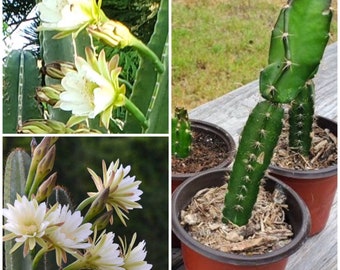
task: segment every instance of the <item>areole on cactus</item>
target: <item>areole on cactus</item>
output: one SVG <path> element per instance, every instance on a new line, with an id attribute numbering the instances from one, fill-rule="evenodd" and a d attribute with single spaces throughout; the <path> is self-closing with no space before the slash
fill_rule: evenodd
<path id="1" fill-rule="evenodd" d="M 249 117 L 242 133 L 237 153 L 228 184 L 228 190 L 225 197 L 225 206 L 223 210 L 223 221 L 235 223 L 240 226 L 247 224 L 257 197 L 260 183 L 268 167 L 281 132 L 284 115 L 283 105 L 289 103 L 290 145 L 303 155 L 308 156 L 311 144 L 311 134 L 314 112 L 314 86 L 312 79 L 317 71 L 329 38 L 329 31 L 332 15 L 331 0 L 290 0 L 282 9 L 272 32 L 268 65 L 260 74 L 260 93 L 265 100 L 256 105 Z"/>

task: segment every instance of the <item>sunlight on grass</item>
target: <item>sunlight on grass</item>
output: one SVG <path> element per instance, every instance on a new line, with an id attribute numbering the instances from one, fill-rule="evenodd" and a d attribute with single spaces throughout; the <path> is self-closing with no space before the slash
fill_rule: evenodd
<path id="1" fill-rule="evenodd" d="M 260 70 L 266 66 L 271 30 L 278 16 L 280 9 L 286 2 L 282 0 L 231 0 L 227 1 L 219 0 L 172 0 L 172 108 L 182 106 L 191 109 L 227 93 L 258 78 Z M 332 32 L 335 33 L 336 24 L 334 19 Z M 333 43 L 336 39 L 336 34 L 333 34 Z"/>

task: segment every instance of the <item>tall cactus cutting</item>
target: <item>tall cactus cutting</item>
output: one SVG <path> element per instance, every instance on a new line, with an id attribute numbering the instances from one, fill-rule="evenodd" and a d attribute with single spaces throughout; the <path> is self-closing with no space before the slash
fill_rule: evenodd
<path id="1" fill-rule="evenodd" d="M 251 216 L 252 210 L 256 200 L 261 180 L 270 162 L 275 147 L 282 128 L 283 112 L 282 104 L 289 103 L 291 107 L 289 116 L 290 130 L 290 144 L 303 154 L 308 155 L 311 140 L 310 134 L 314 110 L 313 90 L 314 86 L 311 80 L 317 72 L 324 50 L 329 38 L 329 31 L 332 14 L 330 6 L 331 0 L 290 0 L 282 9 L 272 33 L 269 55 L 269 64 L 260 74 L 260 91 L 265 101 L 261 102 L 254 108 L 247 121 L 242 133 L 238 150 L 230 177 L 223 212 L 223 220 L 226 222 L 230 221 L 240 226 L 246 224 Z"/>

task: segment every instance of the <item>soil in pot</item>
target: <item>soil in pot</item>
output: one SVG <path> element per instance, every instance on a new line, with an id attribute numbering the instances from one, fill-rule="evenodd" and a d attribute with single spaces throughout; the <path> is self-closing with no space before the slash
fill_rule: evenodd
<path id="1" fill-rule="evenodd" d="M 188 157 L 184 158 L 177 158 L 174 156 L 172 156 L 172 173 L 195 173 L 203 171 L 217 166 L 227 159 L 230 154 L 227 146 L 223 140 L 218 136 L 216 135 L 201 129 L 197 129 L 193 127 L 192 129 L 193 137 L 193 141 L 192 146 L 191 153 Z"/>
<path id="2" fill-rule="evenodd" d="M 311 214 L 311 225 L 310 236 L 320 233 L 326 226 L 337 187 L 337 124 L 326 118 L 319 116 L 316 119 L 316 124 L 313 128 L 313 136 L 311 152 L 309 157 L 305 157 L 297 153 L 288 147 L 288 129 L 285 125 L 284 131 L 280 137 L 279 144 L 274 154 L 270 168 L 270 174 L 276 177 L 294 189 L 306 203 Z"/>
<path id="3" fill-rule="evenodd" d="M 207 188 L 200 191 L 194 196 L 191 202 L 186 209 L 181 211 L 181 224 L 193 238 L 203 244 L 212 248 L 223 252 L 246 255 L 257 255 L 267 253 L 282 247 L 289 243 L 292 239 L 293 233 L 291 226 L 285 220 L 285 211 L 289 211 L 287 204 L 285 204 L 286 197 L 280 190 L 276 189 L 272 192 L 265 191 L 261 186 L 257 202 L 256 201 L 251 219 L 247 225 L 239 227 L 230 223 L 226 224 L 222 222 L 222 210 L 224 206 L 224 199 L 227 188 L 227 184 L 220 187 Z"/>
<path id="4" fill-rule="evenodd" d="M 287 124 L 285 126 L 281 135 L 277 146 L 272 159 L 271 164 L 278 167 L 295 170 L 316 170 L 326 168 L 333 165 L 337 164 L 337 137 L 328 129 L 324 129 L 320 127 L 315 123 L 313 127 L 312 141 L 312 145 L 309 158 L 307 158 L 298 153 L 289 147 L 289 142 L 288 138 L 289 134 L 289 128 Z"/>

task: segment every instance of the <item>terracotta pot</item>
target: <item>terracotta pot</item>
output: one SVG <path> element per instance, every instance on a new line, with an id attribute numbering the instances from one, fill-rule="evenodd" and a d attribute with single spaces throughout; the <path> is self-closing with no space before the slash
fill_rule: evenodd
<path id="1" fill-rule="evenodd" d="M 225 143 L 229 154 L 223 162 L 216 166 L 208 170 L 220 168 L 225 168 L 229 166 L 233 160 L 235 152 L 235 143 L 231 135 L 226 131 L 220 127 L 214 124 L 199 120 L 195 120 L 190 120 L 191 126 L 193 130 L 202 130 L 205 132 L 211 133 L 221 138 Z M 184 181 L 190 177 L 197 175 L 202 172 L 192 173 L 180 173 L 172 172 L 172 192 Z"/>
<path id="2" fill-rule="evenodd" d="M 306 206 L 299 196 L 288 186 L 271 176 L 267 177 L 265 189 L 272 192 L 276 188 L 280 188 L 286 196 L 289 209 L 286 213 L 287 222 L 291 224 L 294 234 L 292 241 L 285 246 L 269 253 L 262 255 L 255 255 L 251 256 L 231 254 L 215 250 L 200 243 L 193 239 L 184 229 L 180 224 L 179 219 L 180 211 L 188 205 L 196 192 L 204 188 L 220 186 L 225 183 L 225 176 L 228 169 L 218 169 L 213 171 L 207 172 L 191 178 L 184 182 L 172 195 L 172 222 L 173 230 L 182 243 L 182 252 L 185 268 L 187 270 L 205 270 L 209 269 L 216 270 L 237 270 L 242 269 L 281 270 L 285 269 L 289 256 L 298 250 L 306 239 L 310 228 L 310 218 L 308 210 Z"/>
<path id="3" fill-rule="evenodd" d="M 271 165 L 269 168 L 270 174 L 276 177 L 294 189 L 306 203 L 311 215 L 311 227 L 310 236 L 314 235 L 320 232 L 325 228 L 330 212 L 331 207 L 333 202 L 337 187 L 337 165 L 318 170 L 299 171 L 297 170 L 286 169 Z M 337 136 L 337 123 L 329 119 L 319 116 L 316 119 L 318 126 L 324 129 L 328 128 L 333 134 Z"/>
<path id="4" fill-rule="evenodd" d="M 227 151 L 229 154 L 226 159 L 217 166 L 216 166 L 208 170 L 219 168 L 225 168 L 229 166 L 233 159 L 235 152 L 235 143 L 232 137 L 228 132 L 216 125 L 205 121 L 191 119 L 193 120 L 190 120 L 191 126 L 193 130 L 201 130 L 215 135 L 221 138 L 224 142 L 227 148 Z M 190 177 L 197 175 L 202 172 L 192 173 L 176 173 L 172 172 L 172 181 L 171 185 L 172 189 L 172 192 L 184 181 Z M 176 236 L 172 234 L 172 247 L 180 247 L 180 242 Z"/>

